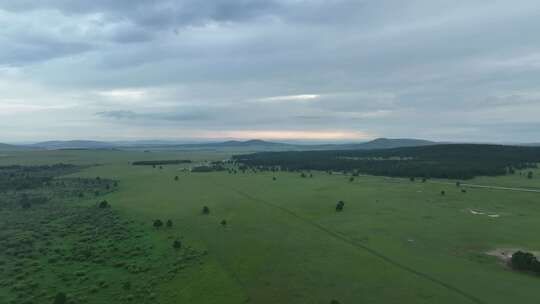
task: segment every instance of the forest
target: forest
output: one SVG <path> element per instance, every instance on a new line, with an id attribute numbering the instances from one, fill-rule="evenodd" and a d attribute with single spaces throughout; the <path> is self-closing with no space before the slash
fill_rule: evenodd
<path id="1" fill-rule="evenodd" d="M 540 161 L 540 147 L 511 146 L 501 145 L 473 144 L 443 144 L 437 145 L 399 148 L 379 150 L 311 151 L 289 152 L 264 152 L 234 156 L 233 159 L 240 164 L 254 168 L 275 170 L 276 168 L 287 171 L 311 170 L 348 172 L 355 174 L 367 174 L 380 176 L 470 179 L 476 176 L 493 176 L 509 174 L 515 174 L 516 170 L 535 168 Z"/>

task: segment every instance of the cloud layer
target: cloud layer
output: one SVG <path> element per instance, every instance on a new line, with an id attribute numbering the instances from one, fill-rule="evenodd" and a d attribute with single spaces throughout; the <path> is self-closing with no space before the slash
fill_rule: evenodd
<path id="1" fill-rule="evenodd" d="M 293 139 L 299 137 L 326 140 L 358 140 L 377 136 L 480 141 L 538 141 L 540 102 L 540 35 L 540 7 L 536 1 L 472 0 L 443 1 L 351 0 L 312 1 L 280 0 L 142 1 L 0 0 L 0 141 L 22 141 L 61 138 L 119 139 L 140 138 L 188 138 L 253 137 Z"/>

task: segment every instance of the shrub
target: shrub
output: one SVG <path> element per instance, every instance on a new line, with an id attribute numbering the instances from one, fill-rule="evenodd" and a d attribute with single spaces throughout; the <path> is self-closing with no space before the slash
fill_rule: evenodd
<path id="1" fill-rule="evenodd" d="M 105 200 L 101 201 L 99 204 L 99 208 L 104 209 L 109 207 L 109 203 Z"/>

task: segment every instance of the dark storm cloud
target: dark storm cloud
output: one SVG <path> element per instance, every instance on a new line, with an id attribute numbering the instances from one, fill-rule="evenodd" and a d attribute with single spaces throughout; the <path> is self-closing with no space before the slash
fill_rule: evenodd
<path id="1" fill-rule="evenodd" d="M 357 130 L 373 135 L 404 137 L 412 136 L 436 139 L 498 138 L 500 134 L 520 140 L 535 140 L 533 132 L 524 131 L 538 120 L 532 113 L 540 111 L 540 39 L 537 32 L 540 27 L 540 8 L 536 0 L 507 1 L 503 0 L 408 1 L 388 0 L 274 0 L 142 1 L 0 0 L 0 109 L 27 113 L 31 121 L 30 109 L 54 108 L 55 103 L 74 105 L 73 115 L 94 129 L 104 124 L 121 124 L 125 130 L 133 125 L 152 124 L 176 128 L 224 130 Z M 56 124 L 58 120 L 51 118 L 44 126 Z"/>

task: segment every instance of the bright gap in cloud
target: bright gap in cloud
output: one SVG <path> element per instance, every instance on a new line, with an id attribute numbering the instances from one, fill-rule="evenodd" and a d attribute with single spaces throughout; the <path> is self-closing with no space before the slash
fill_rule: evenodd
<path id="1" fill-rule="evenodd" d="M 296 101 L 307 101 L 317 99 L 321 96 L 320 95 L 314 94 L 302 94 L 298 95 L 293 95 L 279 96 L 269 97 L 257 99 L 257 101 L 262 102 L 275 102 Z"/>
<path id="2" fill-rule="evenodd" d="M 199 138 L 228 138 L 245 140 L 250 139 L 284 140 L 349 140 L 368 139 L 373 138 L 373 135 L 366 132 L 358 131 L 333 131 L 329 130 L 311 131 L 283 130 L 239 130 L 237 131 L 228 131 L 206 132 L 199 134 Z"/>

